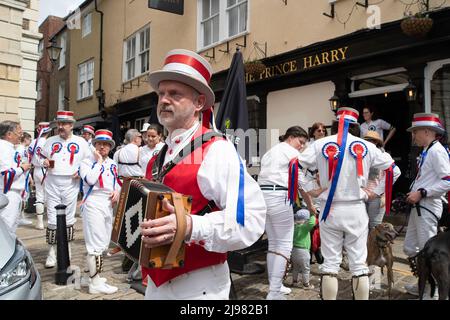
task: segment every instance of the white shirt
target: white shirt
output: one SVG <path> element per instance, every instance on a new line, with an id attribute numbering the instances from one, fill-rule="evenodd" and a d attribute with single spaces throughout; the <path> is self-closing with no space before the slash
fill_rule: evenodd
<path id="1" fill-rule="evenodd" d="M 289 168 L 289 162 L 294 158 L 299 157 L 299 151 L 285 142 L 281 142 L 273 147 L 262 157 L 261 164 L 261 170 L 258 176 L 258 181 L 259 185 L 277 185 L 288 188 Z"/>
<path id="2" fill-rule="evenodd" d="M 114 168 L 115 166 L 117 171 L 117 166 L 116 162 L 108 157 L 108 158 L 103 161 L 100 166 L 95 160 L 87 159 L 83 160 L 80 166 L 80 176 L 83 181 L 84 196 L 86 195 L 91 186 L 94 186 L 91 194 L 104 194 L 109 197 L 111 193 L 116 190 L 120 191 L 120 186 L 114 173 Z M 103 184 L 103 188 L 100 187 L 100 173 L 101 173 Z"/>
<path id="3" fill-rule="evenodd" d="M 118 170 L 119 176 L 128 177 L 139 177 L 144 176 L 144 170 L 146 169 L 141 168 L 139 164 L 140 160 L 140 154 L 139 147 L 133 143 L 129 143 L 121 148 L 120 150 L 116 151 L 113 157 L 114 161 L 118 164 Z"/>
<path id="4" fill-rule="evenodd" d="M 30 145 L 28 149 L 29 155 L 33 157 L 32 158 L 31 164 L 32 163 L 34 167 L 41 167 L 40 155 L 45 144 L 47 140 L 45 137 L 41 137 L 37 143 L 37 145 L 34 151 L 34 154 L 32 154 L 37 139 L 34 139 Z"/>
<path id="5" fill-rule="evenodd" d="M 414 182 L 411 187 L 411 191 L 416 191 L 420 188 L 424 188 L 427 192 L 427 197 L 439 197 L 450 190 L 450 167 L 449 156 L 447 151 L 440 142 L 435 142 L 428 150 Z M 420 158 L 423 158 L 423 152 Z"/>
<path id="6" fill-rule="evenodd" d="M 163 142 L 159 142 L 153 149 L 149 148 L 148 145 L 146 145 L 140 148 L 140 165 L 144 173 L 145 174 L 148 162 L 149 162 L 152 157 L 158 154 L 165 144 Z"/>
<path id="7" fill-rule="evenodd" d="M 367 186 L 368 177 L 370 168 L 374 168 L 382 170 L 388 169 L 394 162 L 388 153 L 383 153 L 373 144 L 352 135 L 348 133 L 344 159 L 343 158 L 342 166 L 333 201 L 354 201 L 367 199 L 367 193 L 361 189 Z M 299 162 L 302 167 L 312 170 L 318 170 L 321 188 L 325 189 L 319 196 L 320 200 L 326 200 L 328 196 L 331 180 L 329 180 L 328 165 L 328 160 L 323 154 L 322 150 L 325 145 L 330 142 L 336 143 L 337 139 L 337 135 L 332 135 L 318 140 L 299 155 Z M 350 144 L 355 141 L 364 144 L 367 148 L 367 154 L 363 159 L 363 176 L 358 179 L 357 172 L 357 164 L 356 160 L 351 154 L 349 150 Z M 301 172 L 300 184 L 305 191 L 309 191 L 313 190 L 312 177 L 309 175 L 305 175 Z"/>
<path id="8" fill-rule="evenodd" d="M 4 182 L 4 178 L 8 171 L 13 172 L 14 174 L 14 181 L 10 189 L 19 190 L 24 190 L 24 179 L 22 184 L 19 186 L 19 183 L 14 183 L 23 177 L 21 176 L 25 176 L 22 168 L 20 168 L 20 161 L 18 164 L 17 159 L 18 161 L 17 154 L 20 152 L 17 152 L 13 144 L 5 140 L 0 139 L 0 174 L 1 172 L 0 181 L 0 192 L 3 192 L 5 187 Z"/>
<path id="9" fill-rule="evenodd" d="M 239 185 L 239 171 L 231 173 L 231 170 L 239 170 L 240 159 L 233 145 L 228 141 L 221 140 L 211 144 L 200 166 L 197 177 L 197 183 L 202 194 L 206 199 L 214 201 L 221 211 L 213 212 L 204 216 L 192 216 L 192 233 L 190 241 L 204 241 L 204 248 L 209 251 L 224 253 L 230 251 L 246 248 L 258 240 L 265 230 L 266 207 L 262 192 L 256 182 L 248 173 L 244 165 L 244 176 L 245 226 L 237 225 L 235 230 L 227 229 L 225 220 L 232 219 L 236 220 L 236 210 L 231 207 L 227 208 L 227 204 L 232 196 L 230 190 Z M 191 129 L 181 132 L 177 136 L 173 135 L 166 140 L 168 147 L 164 163 L 171 161 L 183 147 L 189 144 L 193 135 L 200 126 L 197 122 Z"/>
<path id="10" fill-rule="evenodd" d="M 26 179 L 28 172 L 26 173 L 21 175 L 16 179 L 14 181 L 11 188 L 13 190 L 23 191 L 25 188 L 26 183 Z M 21 144 L 19 144 L 15 146 L 16 154 L 20 155 L 20 164 L 26 163 L 30 163 L 28 161 L 28 151 L 26 147 Z"/>
<path id="11" fill-rule="evenodd" d="M 361 138 L 362 138 L 366 135 L 368 131 L 376 131 L 384 142 L 384 135 L 383 130 L 390 130 L 392 127 L 392 125 L 385 121 L 381 119 L 377 119 L 377 120 L 370 121 L 369 123 L 365 122 L 360 125 L 361 134 Z"/>
<path id="12" fill-rule="evenodd" d="M 81 162 L 85 159 L 91 157 L 92 153 L 85 139 L 79 136 L 73 135 L 67 140 L 62 139 L 59 135 L 51 137 L 47 140 L 42 151 L 42 156 L 50 160 L 54 160 L 55 164 L 54 168 L 48 169 L 47 173 L 50 175 L 63 176 L 71 176 L 78 172 Z M 77 151 L 74 155 L 72 164 L 70 164 L 71 153 L 69 150 L 69 146 L 75 146 Z M 58 149 L 54 148 L 58 147 Z"/>

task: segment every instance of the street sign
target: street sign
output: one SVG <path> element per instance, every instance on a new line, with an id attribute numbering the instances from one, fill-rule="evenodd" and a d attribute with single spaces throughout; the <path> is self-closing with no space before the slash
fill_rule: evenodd
<path id="1" fill-rule="evenodd" d="M 149 0 L 148 3 L 148 7 L 150 8 L 168 12 L 176 14 L 183 15 L 184 13 L 184 0 Z"/>

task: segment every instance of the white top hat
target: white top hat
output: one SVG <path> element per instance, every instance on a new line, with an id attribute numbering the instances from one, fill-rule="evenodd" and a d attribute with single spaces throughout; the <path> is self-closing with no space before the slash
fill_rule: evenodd
<path id="1" fill-rule="evenodd" d="M 115 141 L 113 139 L 113 134 L 111 131 L 103 129 L 100 130 L 98 130 L 95 132 L 95 136 L 92 140 L 92 143 L 95 147 L 95 143 L 98 142 L 106 142 L 110 144 L 113 149 L 115 145 Z"/>
<path id="2" fill-rule="evenodd" d="M 337 118 L 338 120 L 342 117 L 349 120 L 354 123 L 358 123 L 359 112 L 355 109 L 347 107 L 342 107 L 338 109 L 337 114 Z"/>
<path id="3" fill-rule="evenodd" d="M 41 130 L 43 134 L 50 132 L 52 129 L 50 127 L 50 122 L 40 122 L 38 125 L 38 129 L 40 132 Z"/>
<path id="4" fill-rule="evenodd" d="M 416 128 L 429 128 L 435 131 L 440 134 L 444 134 L 445 132 L 446 131 L 439 118 L 439 115 L 432 113 L 416 113 L 413 117 L 412 126 L 406 130 L 409 132 Z"/>
<path id="5" fill-rule="evenodd" d="M 54 121 L 57 122 L 70 122 L 74 123 L 76 121 L 74 118 L 74 112 L 72 111 L 57 111 L 57 113 L 56 117 Z"/>
<path id="6" fill-rule="evenodd" d="M 181 49 L 176 49 L 168 52 L 166 56 L 164 65 L 162 70 L 152 72 L 149 76 L 149 81 L 153 89 L 157 90 L 160 82 L 168 80 L 173 81 L 177 81 L 192 87 L 200 93 L 206 96 L 206 104 L 203 109 L 203 111 L 213 106 L 215 100 L 215 96 L 213 91 L 209 85 L 213 72 L 211 65 L 203 57 L 192 51 Z"/>
<path id="7" fill-rule="evenodd" d="M 95 135 L 95 128 L 92 126 L 88 125 L 84 125 L 83 130 L 83 132 L 87 132 L 93 134 L 91 135 Z"/>

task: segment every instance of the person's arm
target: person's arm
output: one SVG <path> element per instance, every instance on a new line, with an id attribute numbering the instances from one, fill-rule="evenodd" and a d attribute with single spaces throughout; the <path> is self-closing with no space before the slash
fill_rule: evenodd
<path id="1" fill-rule="evenodd" d="M 450 163 L 448 159 L 448 155 L 442 148 L 437 152 L 429 152 L 429 155 L 431 155 L 427 161 L 431 161 L 433 170 L 439 180 L 437 182 L 426 188 L 426 197 L 435 197 L 440 196 L 444 193 L 450 191 Z"/>
<path id="2" fill-rule="evenodd" d="M 379 121 L 381 129 L 384 130 L 389 130 L 388 136 L 384 140 L 383 144 L 383 148 L 385 148 L 385 147 L 389 141 L 394 135 L 396 131 L 396 128 L 392 125 L 384 120 L 380 119 Z"/>
<path id="3" fill-rule="evenodd" d="M 311 214 L 317 214 L 317 211 L 313 203 L 310 195 L 302 189 L 300 187 L 299 191 L 302 197 L 306 204 L 308 209 Z"/>
<path id="4" fill-rule="evenodd" d="M 391 139 L 394 135 L 396 131 L 396 128 L 395 127 L 391 127 L 391 128 L 388 135 L 384 141 L 383 143 L 383 147 L 384 149 L 386 145 Z"/>
<path id="5" fill-rule="evenodd" d="M 95 185 L 98 181 L 101 171 L 102 164 L 97 162 L 92 166 L 92 162 L 86 159 L 81 163 L 80 168 L 80 175 L 81 179 L 89 185 L 91 186 Z"/>

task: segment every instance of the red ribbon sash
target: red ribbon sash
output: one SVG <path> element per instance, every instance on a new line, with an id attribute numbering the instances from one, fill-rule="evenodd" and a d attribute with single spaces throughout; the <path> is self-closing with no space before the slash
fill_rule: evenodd
<path id="1" fill-rule="evenodd" d="M 77 146 L 73 145 L 70 148 L 70 165 L 72 165 L 73 164 L 74 156 L 75 153 L 77 148 L 75 147 Z"/>
<path id="2" fill-rule="evenodd" d="M 353 151 L 354 151 L 356 155 L 357 165 L 357 173 L 359 177 L 363 176 L 363 156 L 364 150 L 363 146 L 357 144 L 353 147 Z"/>

